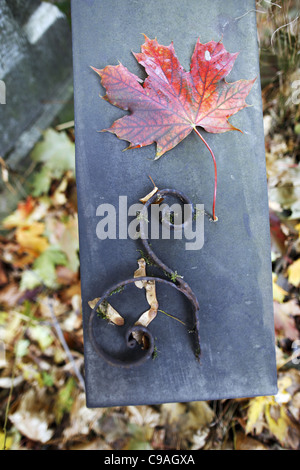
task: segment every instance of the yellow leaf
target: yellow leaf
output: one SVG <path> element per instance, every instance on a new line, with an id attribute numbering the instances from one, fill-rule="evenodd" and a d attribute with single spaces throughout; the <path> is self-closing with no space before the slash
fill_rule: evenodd
<path id="1" fill-rule="evenodd" d="M 265 414 L 268 426 L 270 431 L 276 438 L 281 444 L 285 444 L 289 428 L 291 426 L 291 422 L 286 413 L 284 408 L 281 406 L 272 406 L 270 403 L 265 410 Z M 271 414 L 271 410 L 276 411 L 279 415 L 277 419 L 273 418 Z"/>
<path id="2" fill-rule="evenodd" d="M 300 283 L 300 258 L 294 262 L 289 266 L 288 271 L 288 279 L 289 283 L 296 287 L 298 287 Z"/>
<path id="3" fill-rule="evenodd" d="M 288 295 L 288 292 L 276 284 L 277 277 L 274 273 L 272 274 L 273 278 L 273 300 L 278 301 L 276 302 L 282 303 L 287 295 Z"/>
<path id="4" fill-rule="evenodd" d="M 16 238 L 19 244 L 24 248 L 32 250 L 36 252 L 41 253 L 47 249 L 49 245 L 48 240 L 44 237 L 42 235 L 46 226 L 42 223 L 36 222 L 30 225 L 26 226 L 21 226 L 17 228 L 16 233 Z"/>
<path id="5" fill-rule="evenodd" d="M 5 434 L 1 432 L 0 433 L 0 450 L 2 450 L 7 450 L 11 448 L 13 440 L 11 437 L 7 437 L 5 443 Z M 5 449 L 4 448 L 4 443 L 5 445 Z"/>
<path id="6" fill-rule="evenodd" d="M 250 433 L 254 431 L 259 435 L 262 431 L 264 426 L 263 419 L 264 412 L 266 405 L 269 401 L 268 397 L 256 397 L 251 399 L 249 404 L 246 428 L 246 434 Z"/>
<path id="7" fill-rule="evenodd" d="M 4 219 L 2 223 L 5 228 L 10 229 L 24 226 L 28 226 L 43 219 L 47 213 L 50 204 L 48 198 L 43 198 L 35 199 L 29 196 L 26 201 L 22 201 L 18 204 L 18 208 L 14 212 Z"/>
<path id="8" fill-rule="evenodd" d="M 5 228 L 12 228 L 20 226 L 24 224 L 32 212 L 34 208 L 35 203 L 34 199 L 30 196 L 29 196 L 26 201 L 23 201 L 19 202 L 17 209 L 11 214 L 3 220 L 3 224 Z"/>

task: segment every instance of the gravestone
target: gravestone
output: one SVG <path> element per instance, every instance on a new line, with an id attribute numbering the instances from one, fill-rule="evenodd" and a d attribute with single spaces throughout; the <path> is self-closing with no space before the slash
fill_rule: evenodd
<path id="1" fill-rule="evenodd" d="M 78 192 L 80 249 L 87 403 L 89 407 L 149 404 L 270 395 L 277 393 L 276 377 L 268 207 L 257 36 L 256 32 L 255 1 L 191 0 L 138 0 L 73 0 L 72 7 L 77 182 Z M 216 134 L 202 133 L 216 155 L 219 175 L 217 207 L 218 222 L 214 223 L 204 215 L 204 243 L 195 250 L 186 249 L 185 240 L 173 239 L 150 240 L 152 251 L 170 267 L 184 277 L 199 302 L 198 316 L 202 354 L 200 362 L 196 360 L 191 330 L 193 323 L 190 299 L 179 291 L 170 287 L 170 283 L 181 278 L 171 280 L 156 267 L 147 266 L 147 275 L 168 279 L 169 284 L 156 282 L 158 304 L 161 311 L 149 326 L 155 345 L 156 355 L 137 367 L 119 367 L 109 360 L 110 353 L 118 360 L 126 360 L 126 350 L 121 342 L 124 334 L 148 307 L 144 292 L 136 287 L 132 279 L 144 247 L 142 241 L 130 238 L 118 228 L 115 235 L 102 240 L 99 233 L 111 208 L 115 208 L 115 222 L 127 217 L 127 209 L 120 201 L 133 205 L 153 189 L 149 174 L 160 189 L 169 188 L 182 192 L 195 204 L 203 204 L 206 211 L 210 211 L 212 201 L 214 170 L 208 151 L 195 134 L 191 134 L 159 160 L 154 161 L 155 145 L 123 151 L 127 144 L 109 132 L 99 132 L 127 113 L 98 98 L 106 94 L 91 66 L 102 69 L 106 66 L 121 63 L 143 80 L 146 76 L 130 51 L 139 52 L 143 39 L 141 32 L 167 46 L 173 41 L 177 57 L 187 71 L 194 46 L 199 36 L 202 43 L 221 39 L 227 51 L 240 53 L 227 82 L 258 77 L 246 101 L 252 106 L 244 109 L 230 119 L 231 123 L 244 131 Z M 122 291 L 106 299 L 125 319 L 125 326 L 117 326 L 95 316 L 87 302 L 112 291 L 112 286 Z M 131 280 L 125 291 L 118 288 L 126 278 Z"/>
<path id="2" fill-rule="evenodd" d="M 4 158 L 11 169 L 20 169 L 20 163 L 40 137 L 42 130 L 49 126 L 54 118 L 71 97 L 73 92 L 72 85 L 72 47 L 70 26 L 66 18 L 55 5 L 37 0 L 0 0 L 0 100 L 5 103 L 0 105 L 0 155 Z"/>

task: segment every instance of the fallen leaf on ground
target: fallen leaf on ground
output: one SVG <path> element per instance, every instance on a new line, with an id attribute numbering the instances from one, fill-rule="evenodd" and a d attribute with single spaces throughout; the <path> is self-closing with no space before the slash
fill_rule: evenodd
<path id="1" fill-rule="evenodd" d="M 159 425 L 160 415 L 156 410 L 149 406 L 128 406 L 126 409 L 126 414 L 128 417 L 129 421 L 135 424 L 140 427 L 147 426 L 151 427 L 155 427 Z"/>
<path id="2" fill-rule="evenodd" d="M 72 439 L 77 436 L 81 435 L 85 436 L 88 435 L 93 428 L 94 423 L 102 417 L 104 410 L 102 409 L 88 409 L 86 406 L 86 398 L 85 393 L 79 393 L 74 400 L 70 412 L 70 421 L 68 426 L 64 429 L 63 433 L 64 437 L 68 440 Z"/>
<path id="3" fill-rule="evenodd" d="M 194 442 L 193 448 L 199 448 L 204 446 L 207 437 L 209 433 L 209 426 L 212 422 L 215 416 L 213 411 L 207 402 L 201 401 L 184 404 L 185 403 L 170 403 L 161 405 L 160 414 L 161 424 L 167 423 L 173 433 L 180 433 L 181 439 L 183 439 Z"/>
<path id="4" fill-rule="evenodd" d="M 42 223 L 36 222 L 30 225 L 18 227 L 16 231 L 16 240 L 23 248 L 31 250 L 37 254 L 42 253 L 49 247 L 49 243 L 47 239 L 43 236 L 45 229 L 45 225 Z"/>
<path id="5" fill-rule="evenodd" d="M 41 350 L 43 351 L 49 347 L 53 342 L 54 340 L 54 336 L 52 330 L 49 326 L 43 325 L 36 325 L 28 328 L 28 334 L 31 340 L 37 342 Z"/>
<path id="6" fill-rule="evenodd" d="M 64 414 L 70 412 L 74 402 L 74 395 L 76 388 L 76 383 L 73 377 L 70 377 L 67 381 L 65 385 L 60 389 L 56 400 L 54 408 L 55 420 L 57 424 L 60 424 L 63 418 Z"/>
<path id="7" fill-rule="evenodd" d="M 289 283 L 296 287 L 298 287 L 300 284 L 300 257 L 299 259 L 293 262 L 288 268 L 288 279 Z"/>
<path id="8" fill-rule="evenodd" d="M 292 312 L 296 315 L 300 315 L 300 310 L 299 306 L 296 306 L 294 300 L 283 303 L 274 302 L 274 319 L 275 329 L 277 334 L 281 334 L 286 337 L 293 341 L 299 338 L 299 332 L 296 326 L 295 320 Z"/>
<path id="9" fill-rule="evenodd" d="M 273 300 L 278 302 L 280 303 L 284 302 L 284 300 L 288 294 L 289 293 L 276 284 L 277 278 L 277 276 L 273 273 L 272 272 L 273 282 Z"/>
<path id="10" fill-rule="evenodd" d="M 47 443 L 52 437 L 55 430 L 48 428 L 53 420 L 53 415 L 48 411 L 49 401 L 44 390 L 39 392 L 32 388 L 23 394 L 19 406 L 15 412 L 9 415 L 10 420 L 18 430 L 23 435 L 34 441 L 38 441 L 42 443 Z"/>
<path id="11" fill-rule="evenodd" d="M 288 435 L 289 429 L 293 427 L 293 424 L 288 416 L 284 407 L 276 406 L 267 403 L 265 411 L 265 415 L 269 430 L 283 446 L 287 445 L 288 439 Z"/>
<path id="12" fill-rule="evenodd" d="M 8 280 L 7 274 L 3 264 L 1 260 L 0 263 L 0 286 L 2 286 L 6 284 L 7 284 Z"/>
<path id="13" fill-rule="evenodd" d="M 5 228 L 13 228 L 24 224 L 33 210 L 35 205 L 35 202 L 32 196 L 30 196 L 25 200 L 27 201 L 20 201 L 17 208 L 13 213 L 8 216 L 3 220 L 3 224 Z"/>
<path id="14" fill-rule="evenodd" d="M 60 265 L 65 266 L 67 263 L 66 255 L 59 249 L 54 246 L 51 246 L 41 254 L 35 261 L 33 265 L 33 270 L 28 270 L 23 272 L 21 283 L 21 290 L 30 290 L 42 284 L 50 288 L 54 288 L 57 287 L 57 282 L 56 267 Z"/>
<path id="15" fill-rule="evenodd" d="M 238 450 L 269 450 L 267 446 L 257 440 L 252 438 L 253 437 L 245 436 L 243 432 L 238 432 L 236 436 L 236 444 L 235 449 Z"/>
<path id="16" fill-rule="evenodd" d="M 79 255 L 78 253 L 79 249 L 78 226 L 78 219 L 77 215 L 67 217 L 67 220 L 63 220 L 62 221 L 63 217 L 59 218 L 50 215 L 46 220 L 46 228 L 49 240 L 50 243 L 58 247 L 66 254 L 67 260 L 67 267 L 71 269 L 73 272 L 77 273 L 79 266 Z"/>
<path id="17" fill-rule="evenodd" d="M 23 295 L 23 294 L 20 290 L 18 284 L 14 283 L 11 283 L 6 286 L 0 290 L 0 305 L 10 308 L 16 306 Z"/>
<path id="18" fill-rule="evenodd" d="M 37 144 L 31 154 L 32 161 L 43 164 L 42 170 L 35 173 L 32 179 L 33 195 L 38 196 L 48 193 L 53 179 L 60 180 L 65 173 L 71 170 L 75 174 L 75 146 L 68 136 L 65 132 L 57 132 L 53 129 L 49 129 L 44 132 L 42 141 Z"/>
<path id="19" fill-rule="evenodd" d="M 267 396 L 257 397 L 250 399 L 248 409 L 247 415 L 246 434 L 250 433 L 258 435 L 267 429 L 272 436 L 276 438 L 283 447 L 295 449 L 299 448 L 300 442 L 300 429 L 299 424 L 292 420 L 292 416 L 295 411 L 293 407 L 293 414 L 288 407 L 293 406 L 293 399 L 300 390 L 300 372 L 294 369 L 287 370 L 289 371 L 279 373 L 278 378 L 278 393 L 274 396 Z M 294 404 L 298 402 L 295 399 Z"/>
<path id="20" fill-rule="evenodd" d="M 35 199 L 31 196 L 29 196 L 26 201 L 21 201 L 18 205 L 17 209 L 3 220 L 3 226 L 8 229 L 25 226 L 30 226 L 30 225 L 43 219 L 47 213 L 47 211 L 49 208 L 49 201 L 45 198 Z"/>
<path id="21" fill-rule="evenodd" d="M 249 403 L 247 415 L 246 434 L 250 433 L 254 433 L 258 435 L 262 432 L 266 424 L 265 425 L 264 415 L 266 403 L 268 402 L 268 398 L 264 397 L 256 397 L 251 399 Z"/>

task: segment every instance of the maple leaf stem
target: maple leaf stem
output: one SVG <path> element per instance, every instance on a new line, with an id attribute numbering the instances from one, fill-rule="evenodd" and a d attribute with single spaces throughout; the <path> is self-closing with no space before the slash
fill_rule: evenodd
<path id="1" fill-rule="evenodd" d="M 215 221 L 219 220 L 218 219 L 215 214 L 216 197 L 217 191 L 217 166 L 215 157 L 213 152 L 209 145 L 202 136 L 196 128 L 195 126 L 194 129 L 195 132 L 199 137 L 205 145 L 209 151 L 213 159 L 214 164 L 215 180 L 214 189 L 213 208 L 213 220 Z"/>

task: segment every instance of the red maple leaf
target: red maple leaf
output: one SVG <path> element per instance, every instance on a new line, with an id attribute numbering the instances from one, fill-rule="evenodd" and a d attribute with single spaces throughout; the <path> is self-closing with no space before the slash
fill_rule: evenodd
<path id="1" fill-rule="evenodd" d="M 114 66 L 107 66 L 101 70 L 91 67 L 100 76 L 107 93 L 103 98 L 112 104 L 131 113 L 114 122 L 110 128 L 103 130 L 116 134 L 119 138 L 130 142 L 129 148 L 139 148 L 157 142 L 156 159 L 160 158 L 163 154 L 174 147 L 194 130 L 208 148 L 214 160 L 215 172 L 215 185 L 213 209 L 213 219 L 216 220 L 215 211 L 215 205 L 217 182 L 217 170 L 215 157 L 211 149 L 196 127 L 200 126 L 210 133 L 221 133 L 232 130 L 239 130 L 228 121 L 229 117 L 248 106 L 245 101 L 255 80 L 240 80 L 233 83 L 226 83 L 225 78 L 231 70 L 237 57 L 238 53 L 228 53 L 222 43 L 213 41 L 202 45 L 198 39 L 192 56 L 190 71 L 186 72 L 181 65 L 177 57 L 172 42 L 169 47 L 158 44 L 157 39 L 151 40 L 145 36 L 145 42 L 141 48 L 141 53 L 134 54 L 135 58 L 145 69 L 148 75 L 144 82 L 121 64 Z"/>

